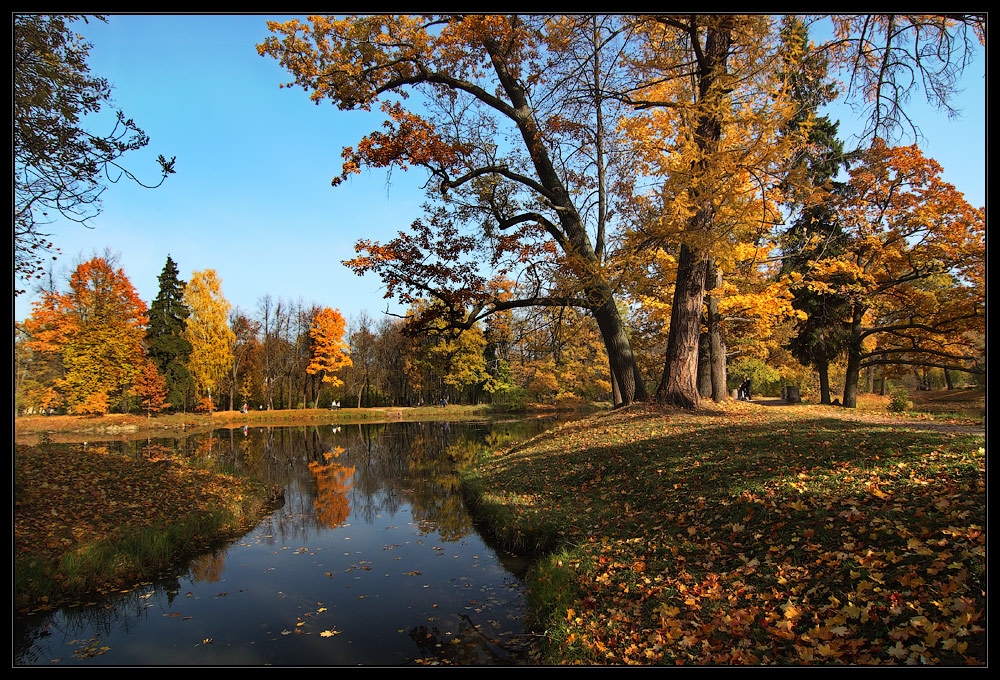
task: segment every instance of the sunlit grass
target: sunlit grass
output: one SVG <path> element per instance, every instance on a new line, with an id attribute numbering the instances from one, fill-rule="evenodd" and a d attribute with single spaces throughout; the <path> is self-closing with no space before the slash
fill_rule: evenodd
<path id="1" fill-rule="evenodd" d="M 840 420 L 827 409 L 774 408 L 733 403 L 711 411 L 689 413 L 640 407 L 575 422 L 512 450 L 487 453 L 466 486 L 482 490 L 478 510 L 502 540 L 515 542 L 530 531 L 552 556 L 541 559 L 531 582 L 533 616 L 548 641 L 548 662 L 745 664 L 868 663 L 973 664 L 984 660 L 985 560 L 985 450 L 979 437 L 954 433 Z"/>

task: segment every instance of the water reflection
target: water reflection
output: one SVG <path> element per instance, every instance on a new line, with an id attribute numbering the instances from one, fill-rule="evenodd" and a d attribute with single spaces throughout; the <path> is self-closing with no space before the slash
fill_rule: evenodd
<path id="1" fill-rule="evenodd" d="M 522 592 L 513 570 L 522 564 L 517 557 L 496 552 L 479 537 L 458 493 L 457 470 L 485 447 L 495 448 L 541 431 L 552 422 L 531 421 L 486 424 L 394 423 L 370 425 L 222 429 L 202 436 L 122 444 L 126 454 L 148 458 L 181 455 L 193 462 L 220 470 L 252 475 L 285 488 L 285 503 L 240 540 L 199 556 L 152 583 L 80 606 L 15 618 L 15 664 L 170 664 L 391 665 L 429 663 L 480 664 L 513 663 L 521 638 Z"/>

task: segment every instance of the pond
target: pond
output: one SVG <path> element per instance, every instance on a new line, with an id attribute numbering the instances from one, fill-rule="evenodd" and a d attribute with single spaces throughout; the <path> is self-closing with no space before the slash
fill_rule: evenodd
<path id="1" fill-rule="evenodd" d="M 524 646 L 523 558 L 492 548 L 478 532 L 460 497 L 456 470 L 484 447 L 498 447 L 553 427 L 552 419 L 513 422 L 425 422 L 220 430 L 201 436 L 120 444 L 137 455 L 141 447 L 164 446 L 224 470 L 250 474 L 285 488 L 285 503 L 239 539 L 193 559 L 156 581 L 79 606 L 15 617 L 13 629 L 15 665 L 421 665 L 426 664 L 515 665 Z"/>

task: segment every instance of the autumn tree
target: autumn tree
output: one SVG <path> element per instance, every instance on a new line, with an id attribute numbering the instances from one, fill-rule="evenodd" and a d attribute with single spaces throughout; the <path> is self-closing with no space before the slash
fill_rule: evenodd
<path id="1" fill-rule="evenodd" d="M 146 339 L 148 356 L 155 364 L 164 378 L 167 389 L 166 401 L 176 410 L 185 407 L 187 395 L 193 384 L 186 364 L 192 348 L 184 333 L 190 311 L 184 301 L 185 282 L 179 278 L 176 264 L 169 255 L 159 278 L 158 296 L 151 302 Z"/>
<path id="2" fill-rule="evenodd" d="M 122 156 L 148 145 L 148 136 L 119 110 L 111 131 L 104 135 L 92 133 L 83 127 L 83 117 L 96 115 L 111 99 L 111 87 L 106 79 L 93 76 L 87 63 L 90 46 L 70 28 L 74 21 L 105 18 L 47 14 L 15 14 L 13 18 L 13 78 L 14 274 L 23 282 L 41 273 L 41 256 L 56 249 L 44 230 L 57 216 L 83 223 L 100 212 L 100 198 L 108 181 L 117 182 L 124 176 L 142 185 L 134 174 L 122 165 Z M 174 159 L 168 161 L 161 155 L 158 159 L 162 175 L 160 183 L 173 171 Z"/>
<path id="3" fill-rule="evenodd" d="M 971 332 L 982 331 L 985 318 L 985 211 L 972 208 L 955 188 L 941 179 L 941 166 L 924 156 L 916 146 L 892 147 L 877 139 L 852 168 L 845 193 L 834 205 L 845 236 L 843 254 L 814 260 L 809 268 L 809 286 L 815 291 L 833 293 L 849 302 L 847 354 L 848 360 L 843 405 L 856 407 L 858 377 L 864 366 L 884 364 L 932 366 L 981 373 L 960 338 Z"/>
<path id="4" fill-rule="evenodd" d="M 374 355 L 379 391 L 387 396 L 389 405 L 412 405 L 412 395 L 407 377 L 407 358 L 406 353 L 407 339 L 404 333 L 404 321 L 386 315 L 377 323 L 375 331 L 377 337 L 374 350 Z"/>
<path id="5" fill-rule="evenodd" d="M 778 218 L 775 202 L 780 170 L 799 141 L 792 135 L 779 136 L 784 123 L 794 112 L 785 78 L 780 69 L 781 49 L 775 38 L 775 20 L 765 16 L 724 15 L 644 16 L 636 19 L 642 50 L 634 60 L 637 81 L 642 84 L 627 96 L 640 114 L 626 121 L 636 154 L 638 172 L 658 184 L 641 200 L 648 205 L 645 219 L 636 224 L 632 240 L 637 247 L 677 247 L 676 264 L 665 360 L 657 397 L 660 402 L 689 408 L 699 405 L 697 382 L 698 352 L 707 291 L 722 291 L 722 273 L 718 259 L 737 242 L 752 242 L 769 231 Z M 708 294 L 708 333 L 718 345 L 713 351 L 715 397 L 722 398 L 724 362 L 717 294 Z"/>
<path id="6" fill-rule="evenodd" d="M 141 363 L 131 384 L 131 391 L 140 400 L 140 407 L 146 411 L 147 417 L 151 417 L 152 412 L 162 410 L 167 404 L 166 398 L 168 390 L 165 380 L 153 362 L 147 358 Z"/>
<path id="7" fill-rule="evenodd" d="M 227 372 L 226 381 L 229 391 L 229 409 L 234 410 L 234 397 L 238 391 L 243 390 L 244 398 L 249 386 L 247 371 L 247 366 L 259 349 L 259 339 L 260 323 L 237 308 L 230 312 L 229 322 L 234 338 L 231 362 Z M 241 383 L 241 376 L 245 379 Z"/>
<path id="8" fill-rule="evenodd" d="M 260 371 L 264 394 L 264 399 L 267 410 L 272 410 L 274 406 L 274 390 L 282 361 L 282 356 L 286 350 L 282 337 L 281 331 L 286 322 L 287 312 L 282 299 L 275 300 L 269 295 L 265 295 L 258 300 L 257 307 L 257 319 L 260 323 L 261 341 Z"/>
<path id="9" fill-rule="evenodd" d="M 344 383 L 335 373 L 341 368 L 352 365 L 352 361 L 348 346 L 344 339 L 345 321 L 339 311 L 325 306 L 314 318 L 309 333 L 312 349 L 312 358 L 306 370 L 311 375 L 320 374 L 322 382 L 335 387 Z"/>
<path id="10" fill-rule="evenodd" d="M 199 392 L 204 390 L 207 395 L 209 412 L 213 409 L 212 393 L 231 365 L 234 334 L 228 323 L 229 304 L 222 294 L 221 281 L 212 269 L 194 272 L 185 289 L 184 303 L 192 311 L 183 334 L 192 347 L 188 365 L 192 377 Z"/>
<path id="11" fill-rule="evenodd" d="M 32 316 L 24 324 L 31 338 L 27 346 L 35 351 L 58 354 L 61 360 L 62 376 L 54 382 L 54 388 L 63 404 L 73 413 L 103 413 L 113 406 L 121 406 L 125 391 L 144 360 L 142 344 L 148 319 L 146 305 L 138 296 L 123 269 L 115 267 L 111 255 L 93 258 L 79 265 L 71 275 L 68 293 L 47 292 L 39 302 L 34 303 Z"/>
<path id="12" fill-rule="evenodd" d="M 341 19 L 312 16 L 309 24 L 268 22 L 273 35 L 258 46 L 259 53 L 276 58 L 317 103 L 327 98 L 342 110 L 380 108 L 386 117 L 385 132 L 374 132 L 344 151 L 345 163 L 336 185 L 365 166 L 393 168 L 424 167 L 449 210 L 439 207 L 388 244 L 359 241 L 359 257 L 348 263 L 356 272 L 377 271 L 391 294 L 408 304 L 419 298 L 434 298 L 441 304 L 431 307 L 453 326 L 468 328 L 494 312 L 531 306 L 575 306 L 588 310 L 598 323 L 623 404 L 646 396 L 605 264 L 603 235 L 608 207 L 599 199 L 595 211 L 584 211 L 588 195 L 608 191 L 599 169 L 606 166 L 593 141 L 583 141 L 582 114 L 596 120 L 605 100 L 595 96 L 583 108 L 567 109 L 568 95 L 600 81 L 600 61 L 589 58 L 605 47 L 594 22 L 555 17 L 460 15 L 421 17 L 379 15 Z M 487 264 L 502 275 L 512 269 L 529 273 L 539 283 L 527 298 L 502 300 L 481 266 Z M 553 78 L 551 73 L 572 59 L 589 65 L 566 78 Z M 407 106 L 405 97 L 411 92 L 420 94 L 426 107 Z M 612 129 L 588 122 L 587 129 Z"/>
<path id="13" fill-rule="evenodd" d="M 606 365 L 600 358 L 600 336 L 592 321 L 574 308 L 540 308 L 528 311 L 517 321 L 518 337 L 511 351 L 516 357 L 512 372 L 514 380 L 534 394 L 557 398 L 573 398 L 605 401 L 611 393 L 612 387 Z"/>
<path id="14" fill-rule="evenodd" d="M 763 16 L 715 15 L 650 16 L 636 18 L 645 49 L 635 62 L 641 86 L 622 94 L 637 108 L 650 114 L 629 121 L 640 159 L 647 164 L 640 174 L 666 179 L 663 190 L 653 193 L 662 212 L 642 227 L 658 227 L 645 240 L 679 243 L 666 361 L 657 397 L 662 401 L 683 406 L 698 405 L 694 381 L 698 330 L 705 296 L 707 272 L 724 239 L 723 210 L 733 214 L 751 204 L 742 197 L 766 193 L 770 172 L 782 172 L 797 139 L 775 132 L 789 129 L 786 123 L 796 112 L 794 92 L 775 19 Z M 844 90 L 849 100 L 865 99 L 880 105 L 867 112 L 874 131 L 904 119 L 908 95 L 922 85 L 937 103 L 947 103 L 949 90 L 974 51 L 971 35 L 983 39 L 984 20 L 973 16 L 857 15 L 829 18 L 837 35 L 822 47 L 836 72 L 848 75 Z"/>

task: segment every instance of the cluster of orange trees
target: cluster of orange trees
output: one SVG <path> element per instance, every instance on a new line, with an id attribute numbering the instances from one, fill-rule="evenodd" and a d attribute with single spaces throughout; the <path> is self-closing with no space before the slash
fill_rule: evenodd
<path id="1" fill-rule="evenodd" d="M 519 317 L 501 315 L 458 334 L 440 323 L 415 333 L 405 319 L 385 318 L 376 323 L 365 313 L 347 320 L 335 309 L 261 297 L 253 315 L 231 307 L 222 293 L 220 277 L 212 270 L 196 271 L 185 284 L 170 256 L 161 274 L 159 294 L 147 308 L 112 255 L 105 254 L 76 266 L 66 291 L 49 290 L 34 304 L 32 316 L 16 327 L 16 392 L 18 412 L 86 414 L 135 411 L 238 409 L 244 403 L 254 409 L 382 405 L 407 405 L 490 401 L 516 405 L 527 400 L 606 399 L 611 391 L 599 335 L 591 322 L 570 308 Z M 416 304 L 409 319 L 425 310 Z"/>

